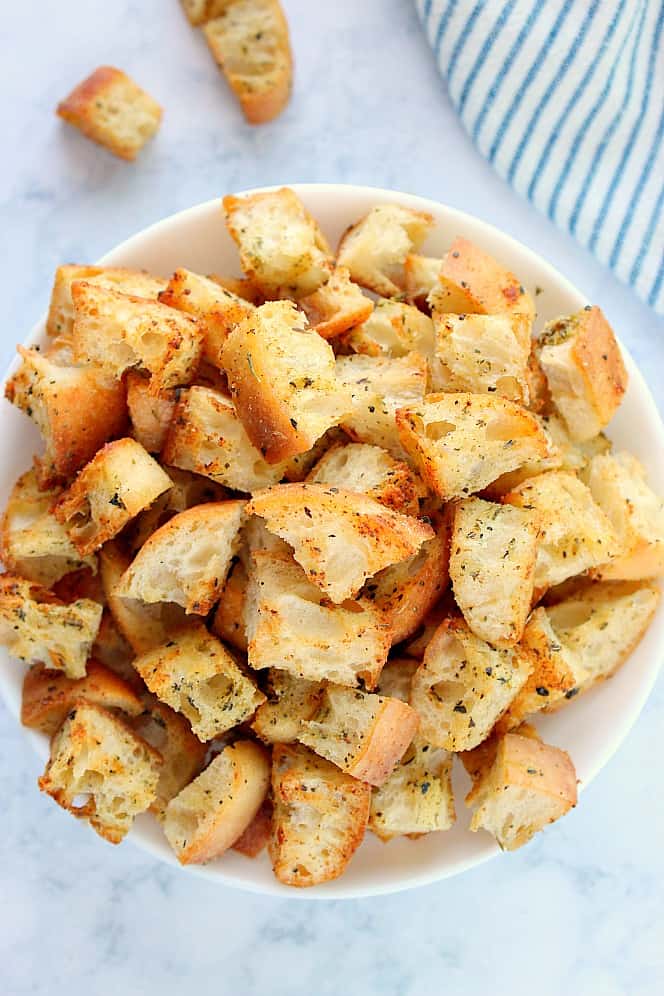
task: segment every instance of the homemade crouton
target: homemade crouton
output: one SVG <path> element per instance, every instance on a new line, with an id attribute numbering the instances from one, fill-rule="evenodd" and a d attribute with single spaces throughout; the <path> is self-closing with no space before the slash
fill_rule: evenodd
<path id="1" fill-rule="evenodd" d="M 342 237 L 338 250 L 338 264 L 348 268 L 354 281 L 384 297 L 391 297 L 399 294 L 405 283 L 403 270 L 406 257 L 415 250 L 419 249 L 433 225 L 433 218 L 429 214 L 397 205 L 383 204 L 372 208 L 367 215 L 348 228 Z"/>
<path id="2" fill-rule="evenodd" d="M 284 884 L 300 887 L 312 886 L 338 877 L 343 874 L 353 854 L 363 839 L 368 820 L 371 796 L 370 786 L 342 772 L 334 765 L 299 745 L 278 745 L 273 749 L 272 788 L 274 807 L 272 836 L 268 846 L 275 876 Z"/>
<path id="3" fill-rule="evenodd" d="M 364 494 L 388 508 L 412 516 L 419 515 L 419 498 L 425 496 L 426 492 L 423 485 L 407 464 L 397 459 L 380 447 L 359 443 L 340 443 L 330 447 L 312 469 L 306 479 L 308 483 L 336 486 L 344 490 Z"/>
<path id="4" fill-rule="evenodd" d="M 396 836 L 405 835 L 416 837 L 429 832 L 446 830 L 452 828 L 456 817 L 451 780 L 452 756 L 448 751 L 434 747 L 416 737 L 386 782 L 372 793 L 369 827 L 380 839 L 386 842 Z"/>
<path id="5" fill-rule="evenodd" d="M 437 282 L 442 262 L 441 258 L 435 258 L 414 254 L 408 254 L 404 262 L 404 289 L 408 301 L 423 310 L 428 309 L 427 300 L 429 294 Z"/>
<path id="6" fill-rule="evenodd" d="M 46 324 L 46 333 L 51 336 L 70 337 L 73 331 L 74 309 L 71 293 L 71 286 L 74 281 L 83 280 L 101 286 L 113 288 L 123 293 L 156 301 L 160 292 L 166 288 L 167 281 L 144 271 L 127 268 L 66 264 L 56 268 Z"/>
<path id="7" fill-rule="evenodd" d="M 97 69 L 71 92 L 66 99 L 58 104 L 57 114 L 89 138 L 106 148 L 120 158 L 131 161 L 159 128 L 162 116 L 162 107 L 121 70 L 110 66 L 102 66 Z"/>
<path id="8" fill-rule="evenodd" d="M 289 743 L 297 740 L 301 731 L 303 721 L 312 719 L 318 710 L 323 696 L 324 687 L 322 683 L 306 680 L 284 671 L 273 669 L 268 672 L 267 701 L 259 707 L 251 725 L 252 729 L 260 739 L 268 743 Z"/>
<path id="9" fill-rule="evenodd" d="M 530 321 L 524 314 L 478 315 L 441 314 L 435 311 L 433 317 L 436 338 L 432 382 L 435 391 L 452 392 L 468 391 L 477 394 L 493 394 L 527 405 L 529 401 L 528 366 L 530 351 Z"/>
<path id="10" fill-rule="evenodd" d="M 431 318 L 413 306 L 397 300 L 381 299 L 376 302 L 372 313 L 363 324 L 357 326 L 344 338 L 344 342 L 356 353 L 374 356 L 403 357 L 415 351 L 427 357 L 432 357 L 434 350 L 434 328 Z"/>
<path id="11" fill-rule="evenodd" d="M 351 281 L 348 269 L 344 267 L 335 267 L 328 281 L 312 293 L 299 299 L 298 304 L 306 315 L 310 326 L 320 335 L 327 340 L 337 337 L 366 321 L 372 313 L 374 305 L 370 298 L 362 293 L 361 289 Z"/>
<path id="12" fill-rule="evenodd" d="M 168 391 L 156 395 L 152 389 L 149 378 L 130 370 L 125 377 L 128 409 L 134 438 L 150 453 L 159 453 L 166 439 L 176 406 L 175 392 Z"/>
<path id="13" fill-rule="evenodd" d="M 78 818 L 86 819 L 98 834 L 113 844 L 119 843 L 130 829 L 136 815 L 148 809 L 155 797 L 162 757 L 115 715 L 93 703 L 82 701 L 76 703 L 52 741 L 50 758 L 38 783 L 40 789 L 48 794 L 62 807 Z"/>
<path id="14" fill-rule="evenodd" d="M 241 561 L 237 561 L 232 566 L 223 588 L 219 594 L 219 602 L 212 621 L 212 631 L 224 642 L 246 654 L 248 648 L 245 621 L 245 609 L 248 581 L 247 569 Z"/>

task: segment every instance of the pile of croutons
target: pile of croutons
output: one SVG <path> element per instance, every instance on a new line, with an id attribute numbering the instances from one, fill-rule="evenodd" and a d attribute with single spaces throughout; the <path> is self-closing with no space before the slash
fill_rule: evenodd
<path id="1" fill-rule="evenodd" d="M 150 809 L 182 864 L 210 861 L 231 847 L 253 858 L 267 844 L 275 874 L 286 885 L 309 886 L 341 876 L 368 827 L 382 840 L 448 830 L 456 820 L 450 773 L 457 754 L 470 776 L 471 831 L 489 831 L 503 849 L 515 849 L 576 804 L 578 778 L 566 751 L 544 743 L 529 722 L 538 713 L 561 709 L 617 670 L 643 636 L 660 598 L 653 578 L 664 571 L 664 509 L 633 455 L 614 451 L 602 432 L 623 398 L 627 378 L 615 336 L 597 306 L 550 323 L 533 339 L 534 304 L 516 276 L 465 238 L 456 238 L 442 260 L 418 254 L 434 222 L 428 214 L 393 204 L 379 204 L 346 231 L 334 256 L 314 218 L 290 189 L 223 199 L 227 227 L 239 250 L 243 278 L 205 276 L 180 268 L 168 279 L 132 270 L 66 265 L 56 271 L 44 348 L 18 348 L 23 362 L 6 386 L 7 397 L 38 424 L 44 449 L 15 485 L 3 519 L 0 634 L 10 653 L 31 665 L 25 676 L 21 721 L 53 738 L 40 788 L 108 840 L 120 842 L 138 814 Z"/>

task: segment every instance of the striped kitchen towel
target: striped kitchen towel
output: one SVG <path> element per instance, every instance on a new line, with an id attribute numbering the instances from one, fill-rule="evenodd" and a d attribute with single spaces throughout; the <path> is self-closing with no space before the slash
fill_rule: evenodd
<path id="1" fill-rule="evenodd" d="M 414 0 L 454 106 L 478 149 L 510 184 L 605 263 L 659 313 L 664 313 L 664 0 Z"/>

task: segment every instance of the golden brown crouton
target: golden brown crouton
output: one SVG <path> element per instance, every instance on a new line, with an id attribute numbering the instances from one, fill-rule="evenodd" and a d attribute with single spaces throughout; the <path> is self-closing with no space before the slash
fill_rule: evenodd
<path id="1" fill-rule="evenodd" d="M 119 843 L 130 829 L 136 815 L 148 809 L 155 797 L 162 757 L 115 715 L 95 704 L 82 701 L 76 703 L 52 741 L 50 758 L 38 783 L 41 790 L 50 795 L 60 806 L 79 818 L 86 819 L 97 833 L 113 844 Z"/>
<path id="2" fill-rule="evenodd" d="M 101 286 L 113 288 L 123 293 L 156 301 L 160 292 L 166 288 L 167 281 L 144 271 L 126 268 L 67 264 L 58 267 L 55 274 L 46 324 L 46 333 L 51 336 L 70 337 L 73 331 L 74 309 L 71 293 L 71 286 L 74 281 L 83 280 Z"/>
<path id="3" fill-rule="evenodd" d="M 300 887 L 312 886 L 338 877 L 343 874 L 353 854 L 363 839 L 369 815 L 371 790 L 368 785 L 342 772 L 335 766 L 300 745 L 277 745 L 273 751 L 272 786 L 274 804 L 273 829 L 269 850 L 275 876 L 283 884 Z"/>
<path id="4" fill-rule="evenodd" d="M 259 707 L 251 725 L 252 729 L 260 739 L 268 743 L 290 743 L 297 740 L 301 731 L 303 721 L 312 719 L 318 710 L 323 696 L 324 687 L 323 683 L 306 680 L 284 671 L 273 669 L 268 672 L 267 701 Z"/>
<path id="5" fill-rule="evenodd" d="M 466 315 L 444 314 L 434 311 L 433 317 L 436 339 L 432 381 L 434 390 L 448 392 L 467 391 L 479 394 L 493 394 L 524 404 L 529 402 L 528 364 L 530 353 L 530 326 L 528 318 L 522 314 L 482 315 Z"/>
<path id="6" fill-rule="evenodd" d="M 391 297 L 399 294 L 405 282 L 403 268 L 406 257 L 421 246 L 433 225 L 433 218 L 429 214 L 397 205 L 383 204 L 373 208 L 360 220 L 348 228 L 342 237 L 338 250 L 338 263 L 348 268 L 354 281 L 385 297 Z"/>
<path id="7" fill-rule="evenodd" d="M 174 390 L 156 394 L 151 387 L 150 379 L 134 371 L 129 371 L 126 375 L 125 380 L 127 395 L 127 405 L 131 421 L 133 437 L 150 453 L 159 453 L 165 441 L 176 406 L 176 398 Z"/>
<path id="8" fill-rule="evenodd" d="M 232 567 L 224 585 L 219 595 L 219 602 L 212 621 L 212 631 L 224 642 L 246 654 L 248 646 L 245 622 L 245 610 L 248 580 L 247 569 L 241 561 L 237 561 Z"/>
<path id="9" fill-rule="evenodd" d="M 359 443 L 339 443 L 329 448 L 306 477 L 307 483 L 322 484 L 364 494 L 388 508 L 412 516 L 419 515 L 419 499 L 426 494 L 423 484 L 406 463 L 397 459 L 380 447 Z"/>
<path id="10" fill-rule="evenodd" d="M 348 269 L 344 267 L 336 267 L 332 272 L 329 280 L 314 292 L 299 299 L 298 304 L 306 315 L 310 325 L 319 335 L 328 340 L 339 336 L 367 320 L 371 314 L 374 306 L 372 300 L 362 292 L 360 288 L 351 281 Z"/>
<path id="11" fill-rule="evenodd" d="M 102 66 L 97 69 L 71 92 L 66 99 L 58 104 L 57 114 L 88 137 L 122 159 L 133 160 L 145 144 L 158 130 L 162 115 L 162 108 L 153 98 L 122 71 L 110 66 Z"/>
<path id="12" fill-rule="evenodd" d="M 368 319 L 344 337 L 344 341 L 354 352 L 374 356 L 403 357 L 415 351 L 428 358 L 433 356 L 434 348 L 434 328 L 431 318 L 413 306 L 397 300 L 379 299 Z"/>
<path id="13" fill-rule="evenodd" d="M 437 282 L 442 262 L 441 258 L 435 258 L 414 254 L 409 254 L 404 261 L 404 289 L 408 301 L 423 310 L 428 309 L 427 300 L 429 294 Z"/>

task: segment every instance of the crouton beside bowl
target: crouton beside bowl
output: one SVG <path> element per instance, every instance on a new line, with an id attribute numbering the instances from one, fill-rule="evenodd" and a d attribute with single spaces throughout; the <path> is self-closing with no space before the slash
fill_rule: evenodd
<path id="1" fill-rule="evenodd" d="M 252 859 L 234 849 L 208 864 L 187 866 L 192 872 L 210 880 L 252 892 L 304 898 L 339 899 L 391 893 L 456 875 L 500 853 L 498 843 L 486 833 L 468 833 L 472 815 L 462 802 L 471 784 L 469 774 L 455 761 L 452 780 L 458 817 L 452 828 L 411 839 L 402 835 L 386 841 L 368 832 L 343 877 L 305 890 L 294 890 L 274 879 L 267 850 Z M 306 184 L 292 187 L 316 220 L 328 244 L 335 247 L 346 231 L 376 205 L 392 205 L 430 214 L 436 223 L 411 263 L 418 263 L 426 286 L 427 266 L 445 253 L 457 239 L 465 239 L 497 258 L 519 278 L 537 308 L 536 331 L 560 316 L 577 312 L 588 304 L 582 293 L 533 251 L 476 218 L 432 201 L 401 193 L 357 186 Z M 546 742 L 564 748 L 573 760 L 581 792 L 609 760 L 636 721 L 654 683 L 664 654 L 664 606 L 661 602 L 649 628 L 630 657 L 628 665 L 575 702 L 572 708 L 537 716 L 537 728 Z M 200 274 L 238 274 L 237 248 L 224 227 L 220 197 L 171 216 L 128 239 L 100 260 L 100 265 L 143 269 L 166 278 L 181 268 Z M 629 383 L 624 399 L 606 433 L 617 448 L 631 451 L 645 468 L 652 489 L 664 493 L 664 429 L 651 394 L 629 353 L 621 346 Z M 37 428 L 14 406 L 4 402 L 5 430 L 0 441 L 0 497 L 4 508 L 15 480 L 26 470 L 26 455 L 40 450 Z M 136 818 L 129 837 L 147 852 L 176 867 L 180 867 L 159 823 L 147 813 Z M 13 716 L 19 721 L 25 668 L 0 647 L 0 692 Z M 302 762 L 302 748 L 283 747 L 281 782 Z M 385 323 L 375 322 L 365 333 L 365 351 L 379 350 Z M 46 734 L 25 730 L 40 759 L 48 757 L 49 746 Z M 25 341 L 26 348 L 46 343 L 45 319 L 37 324 Z M 514 292 L 514 321 L 505 327 L 505 335 L 518 335 L 521 308 L 518 287 Z M 343 265 L 352 265 L 359 238 L 351 232 L 346 235 Z M 526 739 L 514 733 L 508 745 L 515 756 L 529 746 Z M 504 491 L 518 496 L 507 503 L 519 507 L 520 482 L 511 481 Z M 310 311 L 320 306 L 306 297 L 312 288 L 300 288 Z M 513 763 L 506 746 L 501 755 L 501 764 Z M 463 384 L 437 390 L 467 390 Z M 449 286 L 438 291 L 451 301 Z M 524 388 L 516 382 L 514 397 Z M 558 357 L 543 357 L 552 365 Z M 367 807 L 365 798 L 353 803 Z M 145 765 L 152 763 L 147 748 Z M 452 302 L 449 311 L 462 310 Z M 357 442 L 373 443 L 374 437 Z"/>

